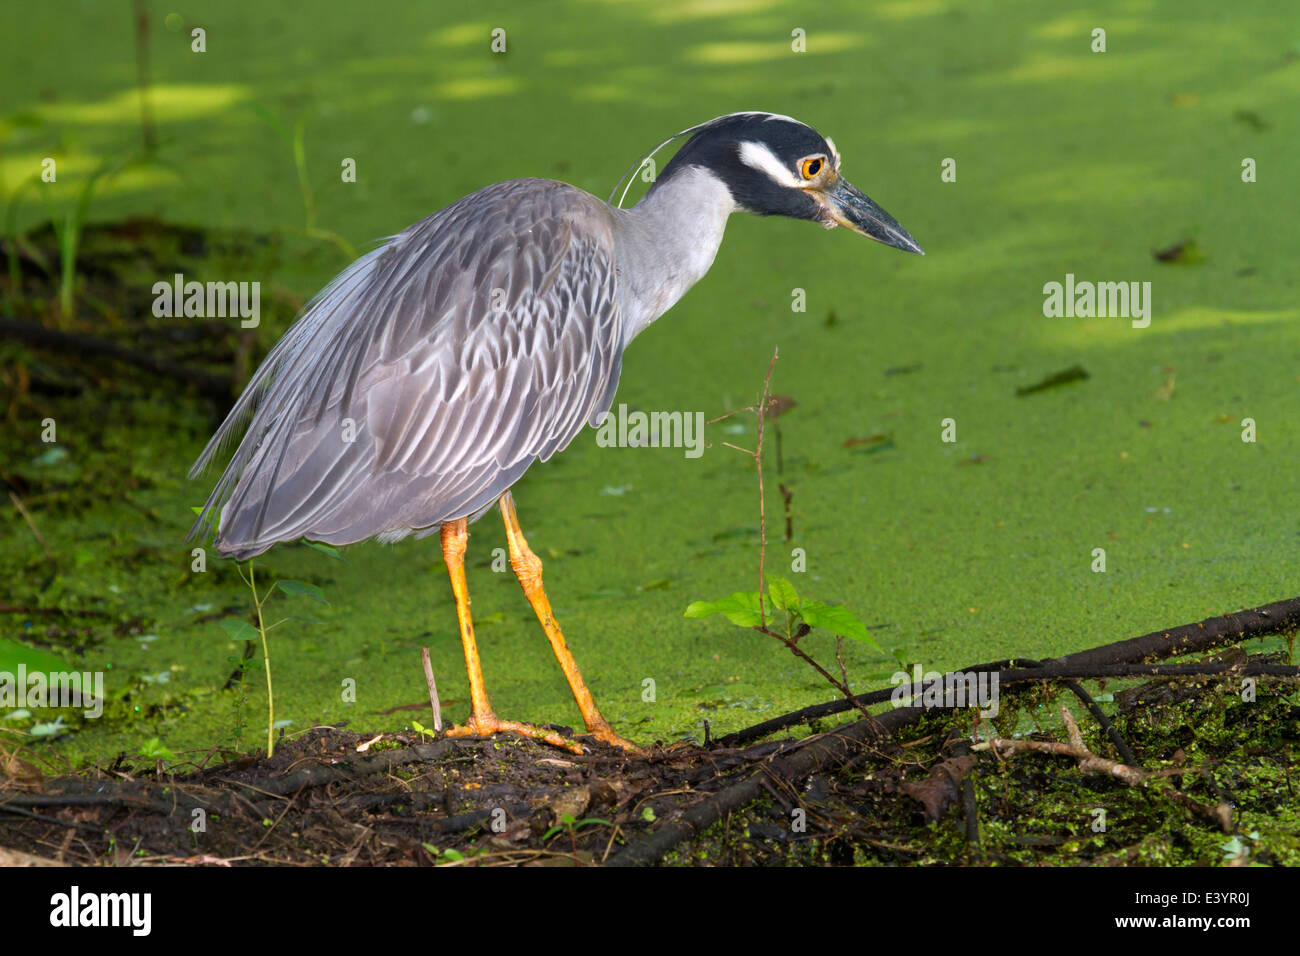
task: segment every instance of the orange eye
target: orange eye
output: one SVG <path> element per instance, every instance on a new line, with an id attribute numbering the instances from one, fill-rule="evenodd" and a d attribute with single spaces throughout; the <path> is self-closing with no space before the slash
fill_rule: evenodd
<path id="1" fill-rule="evenodd" d="M 822 157 L 815 157 L 804 159 L 801 164 L 801 172 L 805 180 L 810 180 L 816 177 L 822 169 L 823 161 Z"/>

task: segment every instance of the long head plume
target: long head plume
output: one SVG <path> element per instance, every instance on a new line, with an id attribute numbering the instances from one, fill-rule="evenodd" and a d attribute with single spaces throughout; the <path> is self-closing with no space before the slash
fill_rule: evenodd
<path id="1" fill-rule="evenodd" d="M 763 111 L 741 111 L 736 113 L 726 114 L 685 129 L 667 138 L 631 166 L 619 179 L 610 195 L 609 203 L 621 208 L 637 171 L 638 171 L 661 150 L 679 138 L 697 133 L 708 129 L 734 117 L 743 115 L 750 116 L 756 115 L 777 116 Z M 623 190 L 616 204 L 614 198 L 621 186 Z M 784 119 L 789 117 L 778 117 Z"/>

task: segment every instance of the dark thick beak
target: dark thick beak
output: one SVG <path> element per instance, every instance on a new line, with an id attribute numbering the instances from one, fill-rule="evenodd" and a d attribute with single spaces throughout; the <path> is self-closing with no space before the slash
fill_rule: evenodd
<path id="1" fill-rule="evenodd" d="M 827 214 L 833 222 L 884 244 L 909 252 L 924 255 L 923 250 L 908 232 L 889 214 L 845 179 L 839 176 L 823 193 L 827 204 Z"/>

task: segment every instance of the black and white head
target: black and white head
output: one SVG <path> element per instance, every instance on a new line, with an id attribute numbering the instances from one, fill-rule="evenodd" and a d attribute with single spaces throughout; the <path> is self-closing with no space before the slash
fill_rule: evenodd
<path id="1" fill-rule="evenodd" d="M 922 249 L 905 229 L 891 216 L 840 175 L 841 157 L 833 142 L 809 126 L 787 116 L 761 112 L 732 113 L 683 131 L 659 146 L 650 156 L 678 137 L 691 136 L 659 174 L 652 192 L 689 167 L 703 169 L 723 182 L 739 209 L 761 216 L 778 215 L 813 221 L 831 229 L 839 225 L 895 248 L 923 255 Z"/>

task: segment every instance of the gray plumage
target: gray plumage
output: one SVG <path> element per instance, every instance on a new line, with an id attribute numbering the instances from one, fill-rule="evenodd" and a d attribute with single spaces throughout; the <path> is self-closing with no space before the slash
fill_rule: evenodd
<path id="1" fill-rule="evenodd" d="M 204 469 L 252 416 L 247 432 L 199 519 L 200 529 L 220 507 L 217 548 L 221 554 L 245 559 L 300 536 L 337 544 L 435 533 L 443 522 L 485 511 L 536 460 L 547 460 L 610 405 L 617 384 L 623 343 L 614 291 L 612 215 L 602 202 L 573 187 L 545 180 L 517 180 L 486 187 L 416 224 L 353 264 L 316 298 L 267 358 L 191 473 Z"/>

